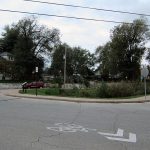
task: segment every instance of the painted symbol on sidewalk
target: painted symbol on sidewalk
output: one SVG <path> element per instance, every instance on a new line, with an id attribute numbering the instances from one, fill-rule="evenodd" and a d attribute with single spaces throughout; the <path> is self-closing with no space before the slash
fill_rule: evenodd
<path id="1" fill-rule="evenodd" d="M 96 129 L 84 128 L 83 126 L 74 124 L 64 123 L 57 123 L 56 122 L 55 127 L 47 127 L 47 129 L 60 132 L 77 132 L 78 131 L 83 132 L 96 131 Z"/>
<path id="2" fill-rule="evenodd" d="M 97 129 L 87 128 L 84 127 L 80 125 L 65 123 L 58 123 L 54 124 L 56 126 L 51 127 L 47 127 L 48 130 L 51 130 L 59 132 L 66 132 L 71 133 L 80 132 L 84 132 L 86 133 L 90 131 L 97 131 Z M 98 132 L 96 133 L 102 135 L 109 140 L 116 141 L 124 142 L 135 143 L 137 142 L 136 136 L 137 135 L 133 133 L 129 133 L 129 138 L 125 138 L 123 137 L 124 135 L 124 130 L 119 128 L 118 129 L 116 133 L 112 133 Z"/>
<path id="3" fill-rule="evenodd" d="M 136 143 L 137 139 L 136 141 L 136 134 L 132 133 L 129 133 L 129 138 L 128 139 L 124 138 L 123 137 L 124 130 L 120 129 L 119 128 L 116 134 L 109 133 L 99 132 L 98 133 L 98 134 L 104 135 L 107 139 L 115 141 L 120 141 L 125 142 Z"/>

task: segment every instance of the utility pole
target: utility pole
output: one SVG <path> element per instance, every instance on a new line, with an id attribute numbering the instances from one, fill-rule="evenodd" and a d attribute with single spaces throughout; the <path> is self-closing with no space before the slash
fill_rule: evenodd
<path id="1" fill-rule="evenodd" d="M 64 62 L 64 86 L 65 88 L 66 78 L 66 53 L 67 49 L 65 45 L 65 49 Z"/>

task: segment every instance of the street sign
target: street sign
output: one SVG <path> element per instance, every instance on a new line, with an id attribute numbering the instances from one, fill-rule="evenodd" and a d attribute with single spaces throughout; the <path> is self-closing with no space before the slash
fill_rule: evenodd
<path id="1" fill-rule="evenodd" d="M 145 78 L 144 79 L 144 83 L 145 95 L 145 102 L 146 100 L 146 94 L 147 90 L 146 83 L 146 79 L 149 73 L 149 71 L 145 66 L 143 69 L 142 67 L 141 73 L 141 77 Z"/>
<path id="2" fill-rule="evenodd" d="M 141 72 L 141 76 L 145 78 L 148 76 L 149 72 L 149 70 L 145 67 L 143 68 L 142 68 Z"/>
<path id="3" fill-rule="evenodd" d="M 35 68 L 36 73 L 38 73 L 38 67 Z"/>

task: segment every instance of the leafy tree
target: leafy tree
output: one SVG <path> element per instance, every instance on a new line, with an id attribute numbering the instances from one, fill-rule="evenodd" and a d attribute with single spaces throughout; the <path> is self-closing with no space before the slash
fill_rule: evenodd
<path id="1" fill-rule="evenodd" d="M 91 74 L 93 74 L 92 69 L 92 68 L 94 65 L 94 55 L 92 54 L 88 51 L 79 47 L 75 47 L 72 49 L 72 53 L 71 66 L 73 70 L 73 73 L 81 74 L 83 76 L 87 76 Z"/>
<path id="2" fill-rule="evenodd" d="M 146 50 L 145 44 L 149 38 L 149 30 L 147 25 L 146 24 L 146 20 L 142 19 L 136 19 L 138 20 L 134 20 L 132 24 L 128 24 L 124 23 L 115 27 L 112 31 L 111 34 L 111 41 L 104 46 L 97 49 L 97 51 L 100 51 L 100 55 L 101 69 L 104 74 L 105 71 L 108 75 L 108 71 L 113 77 L 118 76 L 118 75 L 124 79 L 127 77 L 127 79 L 132 80 L 139 78 L 140 74 L 140 70 L 141 60 L 143 55 Z"/>
<path id="3" fill-rule="evenodd" d="M 68 45 L 64 44 L 62 45 L 61 43 L 59 46 L 55 47 L 54 52 L 52 54 L 51 60 L 52 58 L 51 64 L 50 71 L 49 71 L 51 75 L 58 76 L 62 76 L 64 71 L 64 62 L 65 48 L 69 49 L 70 51 L 70 47 Z M 67 60 L 68 58 L 68 52 L 67 54 Z"/>
<path id="4" fill-rule="evenodd" d="M 35 73 L 35 67 L 38 66 L 39 68 L 39 74 L 43 73 L 42 72 L 42 69 L 44 65 L 44 60 L 43 55 L 47 55 L 50 54 L 54 46 L 55 45 L 59 43 L 59 31 L 56 29 L 48 29 L 47 27 L 39 25 L 35 17 L 31 17 L 27 18 L 24 18 L 17 23 L 12 25 L 11 28 L 5 28 L 6 32 L 3 35 L 3 39 L 0 40 L 3 42 L 1 42 L 4 47 L 7 51 L 12 50 L 13 55 L 14 53 L 15 62 L 14 60 L 15 65 L 14 70 L 16 74 L 16 78 L 23 79 L 30 79 L 34 71 Z M 11 45 L 9 41 L 13 41 L 11 43 Z M 5 45 L 7 45 L 7 49 Z"/>
<path id="5" fill-rule="evenodd" d="M 127 77 L 130 80 L 136 79 L 139 77 L 140 73 L 140 69 L 141 59 L 146 49 L 145 44 L 146 40 L 147 42 L 149 30 L 147 25 L 146 24 L 146 20 L 142 19 L 136 19 L 138 20 L 134 20 L 132 24 L 127 24 L 123 23 L 123 24 L 118 26 L 113 29 L 111 36 L 111 52 L 110 56 L 111 60 L 110 63 L 115 66 L 117 72 L 121 74 L 123 78 Z"/>
<path id="6" fill-rule="evenodd" d="M 19 35 L 22 37 L 30 39 L 33 42 L 29 43 L 28 43 L 32 48 L 31 50 L 36 56 L 41 53 L 48 54 L 52 51 L 54 45 L 59 43 L 59 32 L 58 30 L 54 28 L 52 29 L 48 29 L 47 27 L 39 25 L 35 17 L 31 17 L 29 18 L 25 18 L 21 20 L 17 23 L 16 27 L 19 31 Z"/>
<path id="7" fill-rule="evenodd" d="M 100 71 L 100 73 L 102 77 L 103 78 L 107 79 L 109 77 L 110 71 L 110 64 L 111 66 L 110 61 L 110 56 L 111 58 L 110 53 L 111 48 L 110 46 L 110 42 L 107 43 L 103 46 L 101 46 L 97 47 L 96 51 L 95 52 L 96 57 L 96 61 L 98 64 L 99 65 L 98 68 Z"/>
<path id="8" fill-rule="evenodd" d="M 0 73 L 1 73 L 5 76 L 9 76 L 13 78 L 13 71 L 14 65 L 12 61 L 9 61 L 2 58 L 0 58 Z"/>
<path id="9" fill-rule="evenodd" d="M 4 31 L 2 34 L 2 38 L 0 40 L 0 51 L 2 52 L 6 51 L 7 52 L 13 53 L 12 52 L 17 41 L 19 32 L 14 26 L 13 24 L 10 28 L 10 26 L 5 26 Z"/>
<path id="10" fill-rule="evenodd" d="M 61 44 L 63 45 L 59 45 L 55 50 L 52 56 L 51 72 L 51 74 L 54 74 L 56 76 L 63 76 L 64 68 L 64 63 L 65 49 L 66 47 L 66 73 L 69 79 L 69 77 L 71 77 L 76 74 L 76 75 L 78 74 L 83 76 L 87 76 L 88 74 L 92 73 L 91 67 L 94 65 L 93 58 L 94 56 L 88 52 L 89 51 L 83 49 L 79 47 L 74 47 L 72 48 L 70 47 L 66 44 Z"/>

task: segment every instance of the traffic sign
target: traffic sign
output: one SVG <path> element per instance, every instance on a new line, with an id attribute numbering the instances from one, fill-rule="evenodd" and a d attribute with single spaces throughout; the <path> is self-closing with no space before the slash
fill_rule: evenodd
<path id="1" fill-rule="evenodd" d="M 145 67 L 143 68 L 142 68 L 141 72 L 141 76 L 145 78 L 148 76 L 149 72 L 149 70 Z"/>
<path id="2" fill-rule="evenodd" d="M 146 83 L 146 79 L 149 73 L 149 71 L 145 66 L 143 69 L 142 67 L 141 73 L 141 77 L 145 78 L 144 79 L 144 83 L 145 95 L 145 102 L 146 100 L 146 96 L 147 90 Z"/>
<path id="3" fill-rule="evenodd" d="M 38 72 L 38 67 L 35 68 L 36 72 L 37 74 Z"/>

